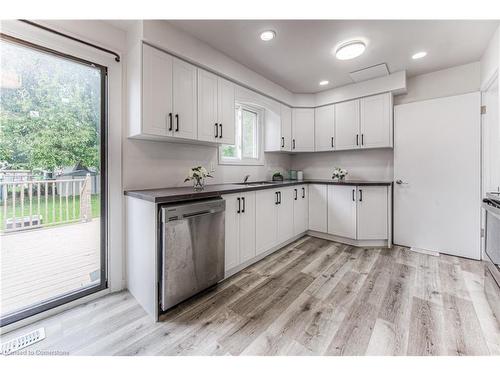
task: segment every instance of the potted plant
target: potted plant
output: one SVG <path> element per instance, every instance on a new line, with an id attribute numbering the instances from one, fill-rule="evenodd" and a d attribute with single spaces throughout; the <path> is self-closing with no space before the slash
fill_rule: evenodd
<path id="1" fill-rule="evenodd" d="M 333 171 L 332 179 L 336 179 L 340 181 L 344 180 L 348 173 L 345 169 L 337 167 L 335 167 Z"/>
<path id="2" fill-rule="evenodd" d="M 188 173 L 188 178 L 187 176 L 184 182 L 191 181 L 193 182 L 193 187 L 195 191 L 203 190 L 205 186 L 205 179 L 208 178 L 212 178 L 213 176 L 202 166 L 197 166 L 191 168 Z"/>

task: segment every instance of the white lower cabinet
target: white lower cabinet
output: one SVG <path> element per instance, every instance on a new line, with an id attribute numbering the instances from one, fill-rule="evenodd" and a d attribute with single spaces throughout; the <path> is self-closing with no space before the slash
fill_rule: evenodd
<path id="1" fill-rule="evenodd" d="M 256 211 L 255 200 L 256 192 L 249 192 L 240 194 L 232 194 L 223 196 L 226 203 L 225 222 L 225 269 L 226 271 L 238 266 L 255 257 L 256 243 L 255 217 Z"/>
<path id="2" fill-rule="evenodd" d="M 294 229 L 293 225 L 294 213 L 293 208 L 294 210 L 294 192 L 293 188 L 289 187 L 290 188 L 286 188 L 278 190 L 278 196 L 277 213 L 277 243 L 282 243 L 293 237 L 293 233 Z"/>
<path id="3" fill-rule="evenodd" d="M 356 186 L 328 185 L 328 233 L 334 235 L 349 238 L 356 239 Z"/>
<path id="4" fill-rule="evenodd" d="M 328 185 L 324 184 L 309 184 L 309 209 L 308 207 L 309 214 L 309 230 L 326 233 L 327 231 L 327 216 L 328 210 L 327 189 Z"/>
<path id="5" fill-rule="evenodd" d="M 388 189 L 386 186 L 352 186 L 330 185 L 328 188 L 328 234 L 356 240 L 388 240 L 388 235 L 389 218 Z"/>
<path id="6" fill-rule="evenodd" d="M 358 186 L 357 217 L 357 240 L 382 240 L 388 238 L 389 212 L 387 187 L 383 186 Z"/>
<path id="7" fill-rule="evenodd" d="M 271 189 L 256 191 L 256 250 L 256 254 L 260 254 L 266 251 L 272 247 L 277 243 L 277 235 L 278 227 L 277 223 L 278 211 L 277 213 L 278 197 L 277 190 Z"/>
<path id="8" fill-rule="evenodd" d="M 308 230 L 309 225 L 308 221 L 309 217 L 309 200 L 308 185 L 300 185 L 293 188 L 293 235 L 295 236 L 305 232 Z"/>

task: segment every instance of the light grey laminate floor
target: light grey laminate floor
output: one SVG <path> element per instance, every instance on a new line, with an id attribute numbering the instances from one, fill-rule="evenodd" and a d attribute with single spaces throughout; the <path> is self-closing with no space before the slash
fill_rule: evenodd
<path id="1" fill-rule="evenodd" d="M 480 262 L 444 255 L 436 257 L 415 253 L 399 247 L 391 249 L 363 249 L 306 236 L 223 282 L 211 290 L 178 306 L 165 315 L 162 322 L 153 323 L 128 292 L 114 294 L 75 308 L 18 331 L 23 332 L 39 326 L 45 326 L 47 339 L 29 348 L 34 352 L 38 350 L 90 355 L 469 355 L 500 355 L 500 292 L 491 285 Z M 10 332 L 1 338 L 6 339 L 15 336 L 16 332 Z"/>

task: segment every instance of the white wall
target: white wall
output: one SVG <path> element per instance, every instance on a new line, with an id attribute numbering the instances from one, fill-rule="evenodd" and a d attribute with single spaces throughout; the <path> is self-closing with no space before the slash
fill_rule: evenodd
<path id="1" fill-rule="evenodd" d="M 402 95 L 394 96 L 394 105 L 436 98 L 450 96 L 472 92 L 480 89 L 480 62 L 471 63 L 408 78 L 407 81 L 407 93 Z"/>
<path id="2" fill-rule="evenodd" d="M 500 62 L 500 26 L 494 34 L 490 41 L 486 50 L 481 58 L 480 62 L 481 88 L 486 88 L 485 86 L 489 83 L 492 76 L 497 72 Z"/>
<path id="3" fill-rule="evenodd" d="M 348 173 L 347 179 L 359 180 L 362 179 L 367 180 L 392 181 L 393 177 L 393 153 L 392 149 L 374 149 L 372 150 L 357 150 L 300 154 L 292 156 L 292 169 L 299 170 L 303 170 L 305 179 L 330 179 L 334 168 L 339 167 L 347 169 Z"/>

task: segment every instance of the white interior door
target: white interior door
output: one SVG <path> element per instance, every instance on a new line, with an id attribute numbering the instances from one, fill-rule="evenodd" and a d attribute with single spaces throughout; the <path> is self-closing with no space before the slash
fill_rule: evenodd
<path id="1" fill-rule="evenodd" d="M 476 259 L 480 257 L 480 98 L 479 92 L 394 106 L 395 123 L 394 174 L 396 182 L 394 192 L 394 243 L 401 245 L 429 250 Z"/>

